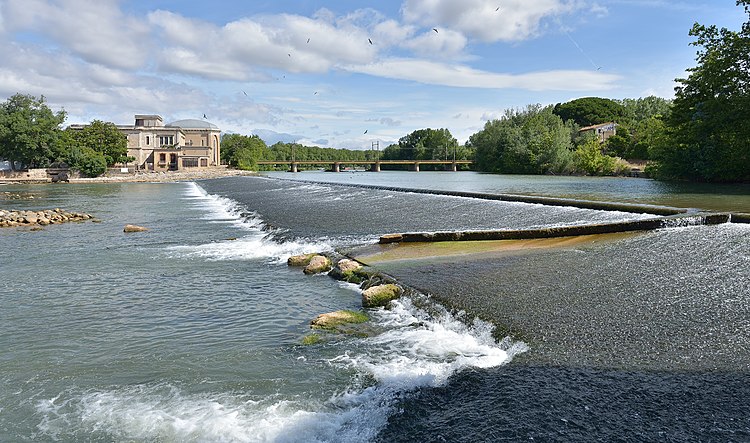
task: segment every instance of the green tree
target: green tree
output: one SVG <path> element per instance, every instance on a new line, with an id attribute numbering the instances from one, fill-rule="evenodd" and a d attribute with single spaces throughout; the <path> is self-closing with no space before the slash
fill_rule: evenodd
<path id="1" fill-rule="evenodd" d="M 248 170 L 252 170 L 257 169 L 257 161 L 268 156 L 268 148 L 264 141 L 257 135 L 248 136 L 237 134 L 227 134 L 222 139 L 222 149 L 221 153 L 222 161 L 239 169 Z"/>
<path id="2" fill-rule="evenodd" d="M 501 173 L 516 173 L 539 174 L 568 172 L 572 167 L 572 136 L 576 128 L 573 122 L 564 123 L 561 118 L 554 114 L 550 106 L 543 108 L 539 104 L 529 106 L 522 110 L 506 110 L 503 118 L 487 122 L 484 129 L 472 135 L 467 143 L 468 147 L 476 150 L 475 165 L 481 171 Z"/>
<path id="3" fill-rule="evenodd" d="M 10 161 L 11 167 L 15 169 L 15 163 L 18 162 L 27 167 L 46 167 L 54 160 L 57 153 L 55 150 L 57 137 L 60 131 L 60 125 L 64 122 L 66 115 L 65 111 L 53 112 L 46 104 L 43 96 L 39 99 L 29 95 L 15 94 L 0 105 L 0 157 Z"/>
<path id="4" fill-rule="evenodd" d="M 583 127 L 608 122 L 617 122 L 625 117 L 625 108 L 619 103 L 610 99 L 595 97 L 586 97 L 555 105 L 553 112 L 565 121 L 571 120 Z"/>
<path id="5" fill-rule="evenodd" d="M 94 120 L 82 129 L 74 134 L 80 148 L 87 148 L 99 152 L 103 155 L 107 165 L 111 166 L 116 163 L 123 162 L 127 154 L 127 137 L 117 127 L 114 123 Z"/>
<path id="6" fill-rule="evenodd" d="M 677 80 L 680 84 L 675 90 L 675 97 L 671 114 L 667 120 L 669 140 L 653 150 L 655 164 L 652 171 L 662 178 L 681 178 L 690 180 L 731 182 L 750 181 L 750 0 L 737 0 L 737 6 L 743 5 L 748 18 L 739 32 L 695 23 L 689 34 L 697 39 L 691 45 L 698 47 L 697 56 L 697 66 L 689 69 L 687 78 Z"/>
<path id="7" fill-rule="evenodd" d="M 104 154 L 89 147 L 74 146 L 68 153 L 67 162 L 70 167 L 77 170 L 83 175 L 89 177 L 96 177 L 102 175 L 107 169 L 107 161 Z"/>

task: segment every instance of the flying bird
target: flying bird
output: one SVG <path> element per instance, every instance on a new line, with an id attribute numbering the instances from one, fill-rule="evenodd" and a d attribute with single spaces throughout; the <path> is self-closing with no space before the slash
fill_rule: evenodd
<path id="1" fill-rule="evenodd" d="M 437 28 L 433 28 L 433 31 L 437 33 L 438 33 L 438 29 Z"/>
<path id="2" fill-rule="evenodd" d="M 207 117 L 205 113 L 203 115 L 204 120 L 205 119 L 207 119 Z"/>
<path id="3" fill-rule="evenodd" d="M 315 93 L 314 91 L 314 95 L 317 95 L 318 94 L 317 90 Z"/>
<path id="4" fill-rule="evenodd" d="M 291 55 L 292 54 L 288 53 L 288 56 L 291 57 Z"/>
<path id="5" fill-rule="evenodd" d="M 307 41 L 308 45 L 310 41 L 310 38 L 308 38 Z"/>
<path id="6" fill-rule="evenodd" d="M 368 130 L 366 130 L 365 129 L 364 134 L 367 134 L 368 132 Z"/>
<path id="7" fill-rule="evenodd" d="M 498 6 L 495 11 L 496 12 L 500 10 L 500 7 Z"/>
<path id="8" fill-rule="evenodd" d="M 373 43 L 371 39 L 369 37 L 368 40 L 369 44 L 371 44 L 372 46 Z"/>
<path id="9" fill-rule="evenodd" d="M 244 91 L 242 91 L 245 96 L 249 95 L 243 90 Z"/>

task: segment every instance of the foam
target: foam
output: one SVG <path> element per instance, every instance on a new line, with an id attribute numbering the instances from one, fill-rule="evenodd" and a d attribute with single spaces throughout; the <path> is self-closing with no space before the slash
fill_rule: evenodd
<path id="1" fill-rule="evenodd" d="M 335 370 L 357 373 L 342 390 L 326 399 L 280 393 L 260 399 L 251 392 L 209 393 L 188 393 L 176 386 L 168 384 L 143 385 L 74 394 L 70 392 L 38 403 L 37 412 L 44 417 L 38 429 L 45 435 L 52 436 L 104 434 L 116 440 L 244 442 L 371 442 L 387 424 L 388 418 L 398 410 L 398 402 L 420 387 L 445 385 L 451 375 L 468 368 L 487 368 L 506 364 L 518 353 L 527 350 L 523 343 L 495 342 L 492 337 L 492 325 L 476 320 L 468 325 L 438 306 L 430 306 L 431 314 L 417 307 L 407 298 L 392 303 L 392 309 L 372 311 L 373 321 L 387 330 L 382 334 L 364 339 L 352 338 L 339 344 L 341 354 L 325 361 Z M 319 364 L 312 353 L 297 361 L 301 364 Z M 354 346 L 358 352 L 349 351 Z"/>

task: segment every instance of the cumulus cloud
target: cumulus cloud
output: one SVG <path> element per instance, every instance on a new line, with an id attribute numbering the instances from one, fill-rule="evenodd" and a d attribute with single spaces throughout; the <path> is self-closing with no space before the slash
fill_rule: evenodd
<path id="1" fill-rule="evenodd" d="M 472 38 L 487 42 L 504 41 L 520 41 L 533 37 L 539 32 L 543 19 L 573 12 L 583 6 L 582 0 L 504 0 L 500 2 L 485 0 L 464 0 L 460 2 L 453 0 L 405 0 L 402 7 L 403 18 L 408 23 L 416 23 L 429 28 L 436 27 L 446 27 L 460 32 Z"/>
<path id="2" fill-rule="evenodd" d="M 86 0 L 60 0 L 55 2 L 47 0 L 5 0 L 0 6 L 6 31 L 32 31 L 52 39 L 61 47 L 69 50 L 74 54 L 89 62 L 117 68 L 135 69 L 141 66 L 147 59 L 151 45 L 147 24 L 137 18 L 125 15 L 119 8 L 119 2 L 115 0 L 100 0 L 93 2 Z"/>
<path id="3" fill-rule="evenodd" d="M 561 70 L 520 74 L 506 74 L 490 72 L 474 69 L 464 65 L 452 65 L 416 59 L 391 59 L 366 65 L 352 65 L 344 68 L 348 71 L 402 80 L 408 80 L 426 84 L 460 87 L 488 89 L 519 88 L 534 91 L 557 90 L 571 91 L 582 90 L 603 90 L 610 89 L 619 78 L 615 75 L 591 71 Z"/>

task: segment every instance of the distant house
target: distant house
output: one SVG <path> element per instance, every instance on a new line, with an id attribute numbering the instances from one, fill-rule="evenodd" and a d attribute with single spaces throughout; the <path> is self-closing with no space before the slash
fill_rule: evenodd
<path id="1" fill-rule="evenodd" d="M 220 165 L 220 129 L 215 125 L 203 120 L 194 119 L 178 120 L 165 125 L 161 116 L 157 115 L 135 115 L 134 125 L 117 125 L 118 129 L 127 136 L 127 155 L 134 158 L 137 169 L 152 171 L 174 171 L 195 168 L 203 168 Z M 70 125 L 74 129 L 81 129 L 86 125 Z"/>
<path id="2" fill-rule="evenodd" d="M 591 132 L 597 135 L 599 141 L 603 143 L 610 137 L 616 134 L 616 128 L 617 124 L 613 122 L 608 122 L 582 128 L 578 131 L 582 134 L 587 132 Z"/>

